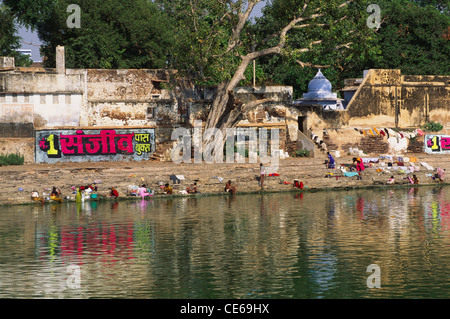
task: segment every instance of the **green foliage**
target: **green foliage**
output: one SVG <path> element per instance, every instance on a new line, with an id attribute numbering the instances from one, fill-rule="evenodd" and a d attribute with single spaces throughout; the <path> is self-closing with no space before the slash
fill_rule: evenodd
<path id="1" fill-rule="evenodd" d="M 379 31 L 379 41 L 382 47 L 382 59 L 373 65 L 378 68 L 394 68 L 401 69 L 403 74 L 416 75 L 443 75 L 450 74 L 450 65 L 447 60 L 450 55 L 450 16 L 433 5 L 423 5 L 437 1 L 413 1 L 401 0 L 395 1 L 383 0 L 380 5 L 384 21 Z"/>
<path id="2" fill-rule="evenodd" d="M 10 9 L 1 3 L 0 4 L 0 56 L 10 56 L 15 58 L 15 66 L 29 66 L 32 62 L 28 56 L 17 52 L 21 45 L 20 43 L 21 39 L 17 34 L 17 27 L 14 20 L 14 16 Z"/>
<path id="3" fill-rule="evenodd" d="M 316 64 L 329 64 L 333 66 L 327 74 L 332 80 L 339 78 L 343 83 L 343 78 L 349 75 L 360 75 L 367 60 L 374 60 L 380 51 L 376 44 L 373 31 L 364 26 L 368 15 L 363 4 L 370 1 L 356 1 L 344 9 L 337 9 L 344 1 L 317 0 L 275 0 L 265 3 L 263 17 L 247 21 L 240 36 L 232 50 L 227 50 L 233 42 L 232 33 L 236 28 L 241 1 L 220 1 L 198 0 L 187 2 L 183 0 L 159 0 L 163 7 L 177 22 L 175 26 L 176 45 L 172 55 L 172 65 L 184 75 L 189 75 L 202 85 L 215 85 L 232 78 L 242 60 L 241 57 L 249 53 L 272 47 L 278 44 L 280 32 L 293 18 L 298 16 L 305 3 L 309 3 L 308 10 L 304 13 L 305 17 L 315 14 L 324 14 L 321 18 L 306 20 L 310 27 L 289 30 L 287 37 L 287 41 L 281 55 L 272 55 L 258 58 L 256 62 L 256 85 L 269 84 L 294 85 L 294 92 L 298 92 L 299 87 L 303 89 L 307 86 L 306 80 L 315 75 L 315 71 L 309 68 L 301 69 L 295 61 L 299 60 Z M 250 85 L 253 81 L 253 66 L 251 62 L 244 73 L 245 79 L 239 85 Z M 349 50 L 341 46 L 353 41 L 353 47 Z M 320 44 L 310 46 L 310 42 L 320 40 Z M 312 48 L 305 52 L 297 49 Z M 326 27 L 314 25 L 326 24 Z M 347 72 L 344 77 L 341 73 Z"/>
<path id="4" fill-rule="evenodd" d="M 23 165 L 24 163 L 24 156 L 20 154 L 16 153 L 10 153 L 12 154 L 0 155 L 0 166 L 17 165 Z"/>
<path id="5" fill-rule="evenodd" d="M 33 30 L 35 30 L 38 23 L 41 23 L 50 18 L 52 11 L 57 0 L 3 0 L 3 3 L 11 9 L 20 20 L 20 23 Z"/>
<path id="6" fill-rule="evenodd" d="M 80 8 L 80 28 L 69 28 L 66 21 L 73 12 L 67 12 L 68 5 L 73 4 L 74 0 L 5 0 L 16 14 L 20 22 L 37 30 L 38 36 L 44 44 L 41 48 L 41 53 L 47 58 L 45 63 L 47 67 L 55 67 L 55 49 L 57 45 L 65 46 L 66 54 L 66 66 L 70 68 L 165 68 L 167 62 L 169 49 L 173 43 L 173 38 L 170 27 L 172 23 L 168 17 L 161 13 L 157 6 L 152 1 L 142 0 L 130 0 L 126 1 L 116 0 L 103 1 L 99 0 L 79 0 L 75 2 Z"/>
<path id="7" fill-rule="evenodd" d="M 237 21 L 236 8 L 236 3 L 230 2 L 203 0 L 198 0 L 187 2 L 183 0 L 160 0 L 161 5 L 175 22 L 173 26 L 176 46 L 172 49 L 170 63 L 174 69 L 178 70 L 182 76 L 187 76 L 194 79 L 197 84 L 207 86 L 216 85 L 231 78 L 240 62 L 239 56 L 250 43 L 249 37 L 245 32 L 236 49 L 226 53 L 233 28 Z"/>
<path id="8" fill-rule="evenodd" d="M 304 16 L 319 14 L 324 16 L 298 23 L 303 27 L 293 29 L 288 32 L 285 46 L 280 54 L 264 56 L 256 59 L 256 85 L 292 85 L 296 99 L 307 91 L 307 85 L 317 71 L 316 67 L 301 65 L 296 61 L 317 65 L 329 65 L 321 71 L 331 82 L 336 92 L 344 86 L 344 79 L 361 77 L 363 70 L 373 68 L 401 69 L 403 74 L 443 75 L 450 74 L 450 20 L 448 0 L 380 0 L 376 2 L 381 8 L 381 26 L 378 30 L 370 29 L 365 23 L 371 14 L 366 7 L 374 2 L 370 0 L 352 1 L 343 10 L 337 7 L 345 0 L 273 0 L 265 2 L 262 17 L 246 22 L 240 35 L 232 49 L 227 50 L 233 42 L 231 35 L 237 24 L 239 6 L 246 1 L 174 0 L 109 0 L 4 0 L 0 13 L 0 49 L 3 55 L 16 54 L 16 63 L 26 63 L 25 57 L 13 52 L 20 46 L 14 23 L 14 16 L 21 23 L 36 30 L 43 43 L 42 54 L 47 57 L 46 66 L 55 67 L 55 47 L 63 44 L 66 48 L 66 67 L 73 68 L 172 68 L 179 70 L 179 76 L 190 76 L 198 84 L 206 86 L 216 85 L 232 78 L 245 54 L 274 46 L 278 43 L 281 29 L 298 15 L 307 1 L 309 7 Z M 75 2 L 81 9 L 81 28 L 68 29 L 66 22 L 68 17 L 67 6 Z M 245 78 L 239 85 L 251 85 L 253 81 L 253 66 L 251 62 L 244 73 Z"/>
<path id="9" fill-rule="evenodd" d="M 428 122 L 421 128 L 428 131 L 437 132 L 443 129 L 443 125 L 440 123 L 432 121 Z"/>
<path id="10" fill-rule="evenodd" d="M 450 1 L 448 0 L 416 0 L 415 2 L 420 5 L 423 6 L 432 6 L 442 12 L 448 12 L 450 8 Z"/>
<path id="11" fill-rule="evenodd" d="M 302 149 L 298 150 L 295 150 L 293 154 L 291 154 L 291 156 L 296 157 L 309 157 L 310 155 L 310 151 L 306 149 Z"/>
<path id="12" fill-rule="evenodd" d="M 307 92 L 308 82 L 317 74 L 317 67 L 313 68 L 309 66 L 302 67 L 297 61 L 318 65 L 330 66 L 321 70 L 333 85 L 333 89 L 337 90 L 344 86 L 344 79 L 349 78 L 360 77 L 363 71 L 374 61 L 378 61 L 381 51 L 380 46 L 377 42 L 375 30 L 370 29 L 365 25 L 369 14 L 365 11 L 370 1 L 356 1 L 344 9 L 337 10 L 336 5 L 342 3 L 338 1 L 311 1 L 315 4 L 309 14 L 317 13 L 325 15 L 319 19 L 303 23 L 304 27 L 290 31 L 285 49 L 282 55 L 265 57 L 258 60 L 263 66 L 264 73 L 271 75 L 265 79 L 266 83 L 290 85 L 294 88 L 294 98 L 300 98 L 302 94 Z M 295 8 L 303 8 L 304 0 L 274 0 L 263 9 L 264 16 L 256 20 L 255 28 L 260 39 L 269 38 L 268 45 L 272 44 L 276 39 L 270 37 L 277 25 L 288 23 L 298 13 Z"/>
<path id="13" fill-rule="evenodd" d="M 307 63 L 331 66 L 321 70 L 332 84 L 335 91 L 343 87 L 345 78 L 361 77 L 363 70 L 373 68 L 402 69 L 402 74 L 437 75 L 450 74 L 450 65 L 447 60 L 450 55 L 450 20 L 448 0 L 381 0 L 376 2 L 381 8 L 381 27 L 377 30 L 368 29 L 366 22 L 371 13 L 366 11 L 367 6 L 374 2 L 362 0 L 351 4 L 346 11 L 338 12 L 332 8 L 333 1 L 321 8 L 319 12 L 326 12 L 327 16 L 322 22 L 338 21 L 344 14 L 352 18 L 347 21 L 319 28 L 307 27 L 289 33 L 288 44 L 284 55 L 270 56 L 258 59 L 257 65 L 261 65 L 264 84 L 292 85 L 294 89 L 294 99 L 307 92 L 307 85 L 317 72 L 316 68 L 302 67 L 294 61 L 299 60 Z M 279 27 L 297 15 L 295 8 L 301 8 L 304 1 L 298 0 L 272 0 L 263 10 L 264 15 L 256 21 L 255 29 L 260 39 L 268 38 Z M 329 50 L 337 45 L 352 42 L 351 48 L 344 50 Z M 295 48 L 310 48 L 310 51 L 298 52 Z M 319 44 L 307 46 L 315 40 L 323 40 Z M 271 38 L 267 44 L 271 44 L 277 38 Z M 354 40 L 355 34 L 359 40 Z"/>

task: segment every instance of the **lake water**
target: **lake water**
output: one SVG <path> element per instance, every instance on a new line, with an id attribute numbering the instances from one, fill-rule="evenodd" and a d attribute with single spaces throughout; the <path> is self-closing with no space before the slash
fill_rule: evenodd
<path id="1" fill-rule="evenodd" d="M 312 192 L 308 193 L 280 193 L 261 195 L 213 196 L 110 202 L 70 203 L 0 208 L 0 298 L 258 298 L 450 298 L 450 187 L 421 187 L 393 189 Z M 375 270 L 368 271 L 368 265 L 375 265 Z"/>

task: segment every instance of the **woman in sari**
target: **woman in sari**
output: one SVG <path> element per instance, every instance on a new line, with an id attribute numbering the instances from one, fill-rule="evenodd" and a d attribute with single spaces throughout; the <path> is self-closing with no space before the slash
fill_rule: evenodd
<path id="1" fill-rule="evenodd" d="M 335 161 L 331 154 L 328 152 L 327 151 L 328 160 L 327 167 L 333 169 L 335 168 Z"/>

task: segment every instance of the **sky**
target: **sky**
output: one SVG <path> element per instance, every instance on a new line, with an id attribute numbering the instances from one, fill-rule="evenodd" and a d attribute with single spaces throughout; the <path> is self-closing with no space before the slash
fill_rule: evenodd
<path id="1" fill-rule="evenodd" d="M 30 31 L 23 27 L 22 26 L 19 30 L 19 34 L 22 38 L 22 44 L 21 49 L 30 49 L 32 52 L 32 60 L 35 62 L 41 62 L 42 58 L 39 51 L 41 42 L 38 37 L 37 34 Z M 31 43 L 32 44 L 27 44 L 27 43 Z"/>
<path id="2" fill-rule="evenodd" d="M 32 32 L 23 27 L 19 28 L 19 34 L 22 38 L 22 44 L 21 49 L 26 49 L 32 51 L 32 60 L 35 62 L 42 62 L 42 58 L 39 51 L 40 46 L 42 43 L 36 33 L 37 32 Z M 251 17 L 256 17 L 261 16 L 261 10 L 265 4 L 265 0 L 256 5 L 252 13 Z"/>

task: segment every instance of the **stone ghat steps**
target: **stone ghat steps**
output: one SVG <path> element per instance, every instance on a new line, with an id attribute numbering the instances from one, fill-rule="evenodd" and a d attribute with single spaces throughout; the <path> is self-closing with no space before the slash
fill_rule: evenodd
<path id="1" fill-rule="evenodd" d="M 38 190 L 42 196 L 44 192 L 49 193 L 52 186 L 59 187 L 64 195 L 74 197 L 72 187 L 98 182 L 99 195 L 108 195 L 110 186 L 117 187 L 121 196 L 125 196 L 125 191 L 128 185 L 139 185 L 144 184 L 160 193 L 159 182 L 168 182 L 173 185 L 175 194 L 197 181 L 197 187 L 201 192 L 214 193 L 224 192 L 225 183 L 230 178 L 240 192 L 250 192 L 259 190 L 259 164 L 184 164 L 166 163 L 162 164 L 136 163 L 94 163 L 88 166 L 76 165 L 45 165 L 41 167 L 37 165 L 18 167 L 1 167 L 0 172 L 0 203 L 29 203 L 32 190 Z M 364 171 L 363 180 L 358 180 L 354 177 L 343 177 L 335 178 L 336 174 L 340 175 L 339 171 L 325 168 L 324 159 L 311 159 L 307 158 L 293 159 L 281 160 L 278 172 L 279 176 L 266 176 L 264 183 L 265 190 L 272 191 L 292 190 L 293 186 L 284 182 L 292 183 L 295 177 L 304 183 L 305 187 L 310 189 L 355 187 L 372 185 L 376 182 L 384 182 L 393 174 L 399 182 L 405 175 L 395 173 L 376 172 L 376 168 L 369 168 Z M 450 170 L 450 161 L 445 161 L 444 157 L 439 158 L 415 156 L 421 161 L 425 161 L 434 167 L 440 166 Z M 429 172 L 422 167 L 417 175 L 422 183 L 431 182 L 430 178 L 424 175 Z M 171 174 L 182 175 L 186 178 L 179 184 L 173 184 L 169 178 Z M 337 158 L 337 163 L 351 163 L 351 158 Z M 325 178 L 326 173 L 333 173 L 332 178 Z M 217 177 L 223 178 L 221 183 Z"/>

